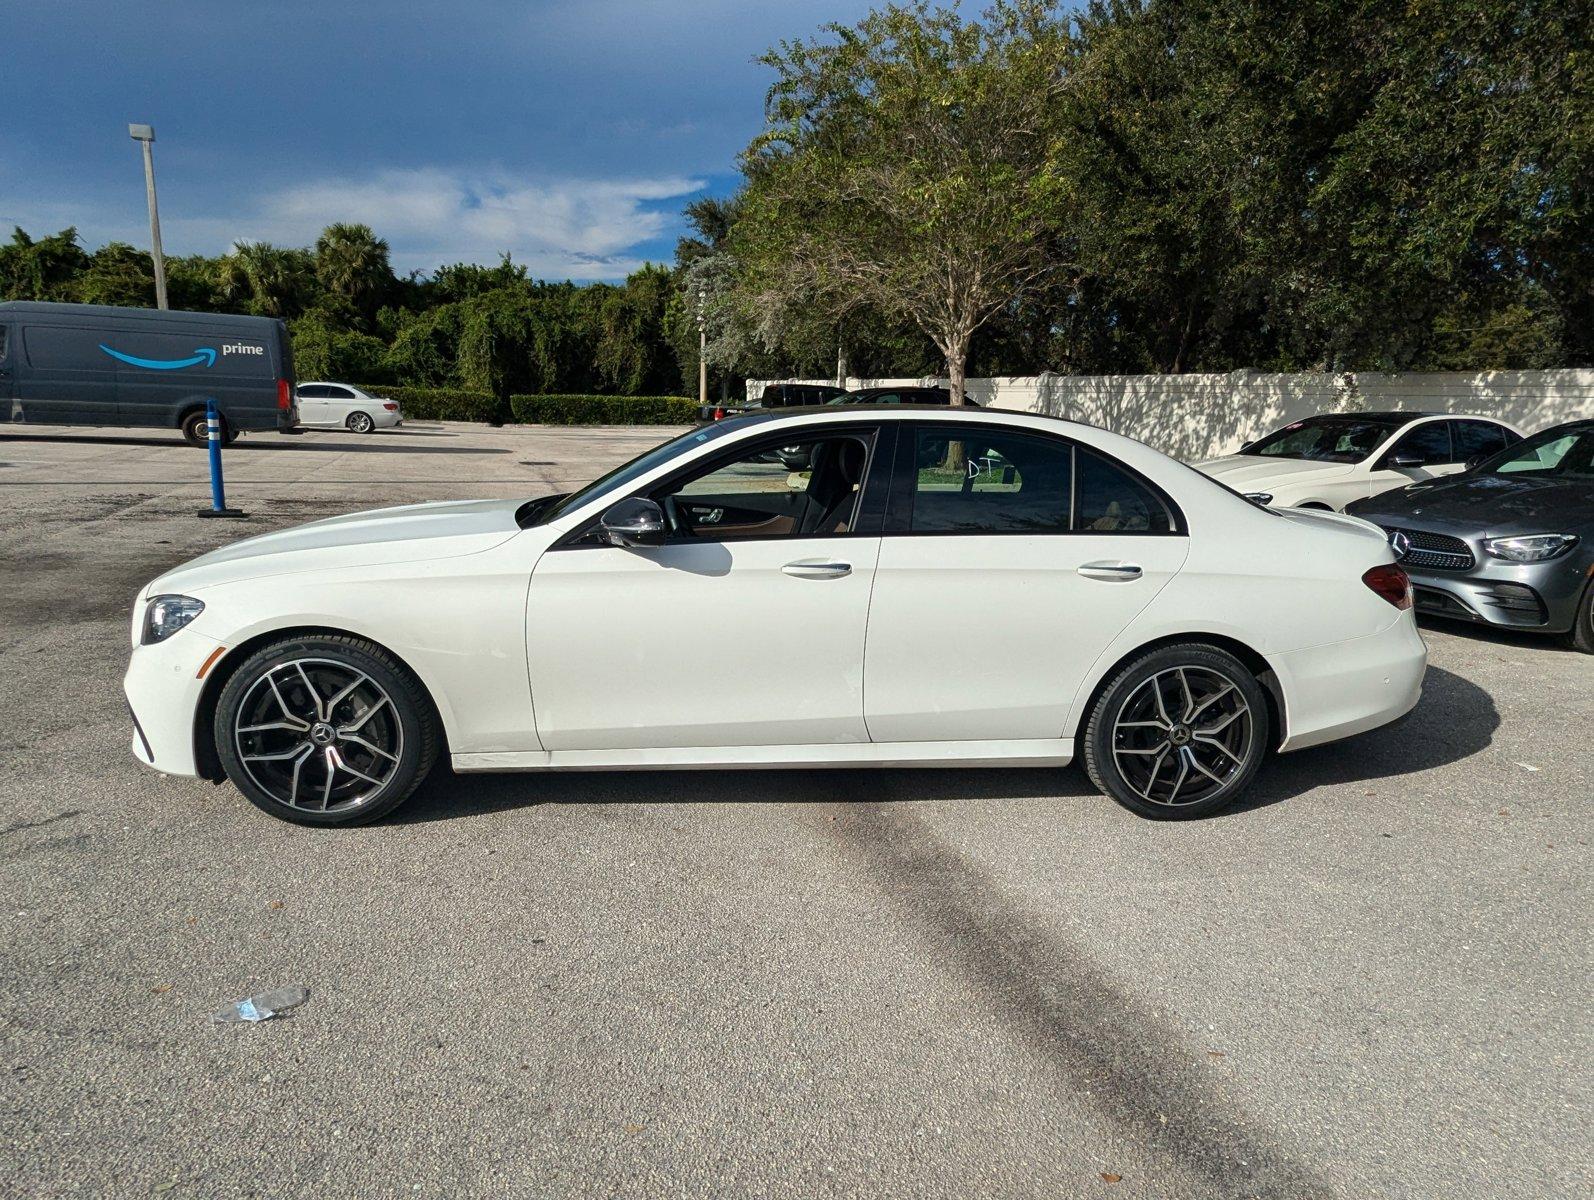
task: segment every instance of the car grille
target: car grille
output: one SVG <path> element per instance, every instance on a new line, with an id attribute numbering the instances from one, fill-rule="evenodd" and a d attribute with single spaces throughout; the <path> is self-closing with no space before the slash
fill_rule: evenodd
<path id="1" fill-rule="evenodd" d="M 1398 559 L 1402 564 L 1413 567 L 1439 570 L 1462 571 L 1470 570 L 1476 562 L 1468 542 L 1451 536 L 1419 530 L 1394 527 L 1382 527 L 1393 543 L 1394 535 L 1404 535 L 1410 546 Z"/>

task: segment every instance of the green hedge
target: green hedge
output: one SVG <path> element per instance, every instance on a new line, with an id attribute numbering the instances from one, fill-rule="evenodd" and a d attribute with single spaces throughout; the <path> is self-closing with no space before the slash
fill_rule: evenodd
<path id="1" fill-rule="evenodd" d="M 566 395 L 514 395 L 506 405 L 488 393 L 448 387 L 413 387 L 378 384 L 360 384 L 363 391 L 399 402 L 406 419 L 467 421 L 500 424 L 508 422 L 568 425 L 614 424 L 619 425 L 693 424 L 697 418 L 697 403 L 688 397 L 656 396 Z"/>
<path id="2" fill-rule="evenodd" d="M 389 398 L 399 403 L 405 419 L 434 420 L 447 420 L 490 423 L 502 423 L 507 417 L 503 404 L 489 393 L 446 387 L 411 387 L 380 384 L 356 385 L 371 395 Z"/>
<path id="3" fill-rule="evenodd" d="M 697 406 L 695 401 L 686 397 L 666 396 L 552 395 L 515 395 L 509 398 L 513 417 L 516 422 L 564 425 L 582 425 L 605 424 L 624 425 L 693 424 L 697 419 Z"/>

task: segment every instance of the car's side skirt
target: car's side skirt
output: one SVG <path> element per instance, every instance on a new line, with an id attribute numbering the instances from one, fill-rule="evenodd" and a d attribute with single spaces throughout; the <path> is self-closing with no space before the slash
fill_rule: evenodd
<path id="1" fill-rule="evenodd" d="M 453 754 L 452 765 L 456 772 L 559 770 L 742 769 L 792 768 L 1066 766 L 1074 756 L 1073 738 L 1006 740 L 910 742 L 803 745 L 687 747 L 634 749 L 497 752 Z"/>

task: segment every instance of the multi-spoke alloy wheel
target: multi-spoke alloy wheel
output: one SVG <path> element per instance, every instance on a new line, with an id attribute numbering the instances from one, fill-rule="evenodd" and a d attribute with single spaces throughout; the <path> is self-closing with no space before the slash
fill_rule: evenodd
<path id="1" fill-rule="evenodd" d="M 389 695 L 367 675 L 343 663 L 313 658 L 292 660 L 264 670 L 244 694 L 235 735 L 237 752 L 248 774 L 259 787 L 287 806 L 326 812 L 356 807 L 374 797 L 390 780 L 401 759 L 403 732 Z"/>
<path id="2" fill-rule="evenodd" d="M 1152 675 L 1131 692 L 1114 724 L 1112 749 L 1122 777 L 1148 802 L 1173 806 L 1200 802 L 1227 784 L 1245 763 L 1254 728 L 1251 710 L 1236 684 L 1219 672 L 1193 667 L 1178 666 Z"/>
<path id="3" fill-rule="evenodd" d="M 229 778 L 257 805 L 287 819 L 318 824 L 339 824 L 371 819 L 391 810 L 416 787 L 436 753 L 431 710 L 414 679 L 378 647 L 353 639 L 329 637 L 293 640 L 265 649 L 244 663 L 222 691 L 217 722 L 217 748 Z"/>
<path id="4" fill-rule="evenodd" d="M 1266 750 L 1271 726 L 1265 693 L 1253 674 L 1231 654 L 1212 646 L 1190 645 L 1159 649 L 1123 669 L 1103 691 L 1089 719 L 1083 740 L 1086 767 L 1096 786 L 1137 811 L 1154 816 L 1189 816 L 1211 811 L 1232 801 L 1253 777 Z"/>

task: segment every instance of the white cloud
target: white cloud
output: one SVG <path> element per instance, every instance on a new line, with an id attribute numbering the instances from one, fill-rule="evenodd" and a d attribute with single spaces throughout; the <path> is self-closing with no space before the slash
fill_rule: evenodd
<path id="1" fill-rule="evenodd" d="M 476 174 L 424 169 L 382 172 L 366 178 L 334 179 L 292 186 L 264 199 L 257 219 L 243 219 L 232 227 L 244 240 L 257 239 L 307 246 L 324 226 L 335 221 L 363 221 L 390 242 L 396 268 L 428 270 L 455 261 L 493 262 L 505 250 L 540 278 L 616 278 L 641 265 L 636 248 L 667 233 L 677 221 L 675 207 L 657 208 L 656 203 L 685 197 L 704 188 L 703 180 L 681 177 L 634 180 L 538 180 L 499 172 Z"/>
<path id="2" fill-rule="evenodd" d="M 389 242 L 396 271 L 430 270 L 459 261 L 493 264 L 506 250 L 537 279 L 619 280 L 645 262 L 643 247 L 674 232 L 684 200 L 704 188 L 704 180 L 683 176 L 614 180 L 539 178 L 502 171 L 454 171 L 428 167 L 292 185 L 252 201 L 230 204 L 213 199 L 196 213 L 180 191 L 169 189 L 162 196 L 163 239 L 169 254 L 222 253 L 236 241 L 267 241 L 280 245 L 309 247 L 326 224 L 342 221 L 366 223 Z M 145 246 L 148 238 L 140 186 L 133 198 L 0 195 L 0 242 L 15 222 L 36 236 L 74 224 L 91 250 L 113 238 Z M 650 247 L 655 261 L 672 257 L 673 245 Z"/>

